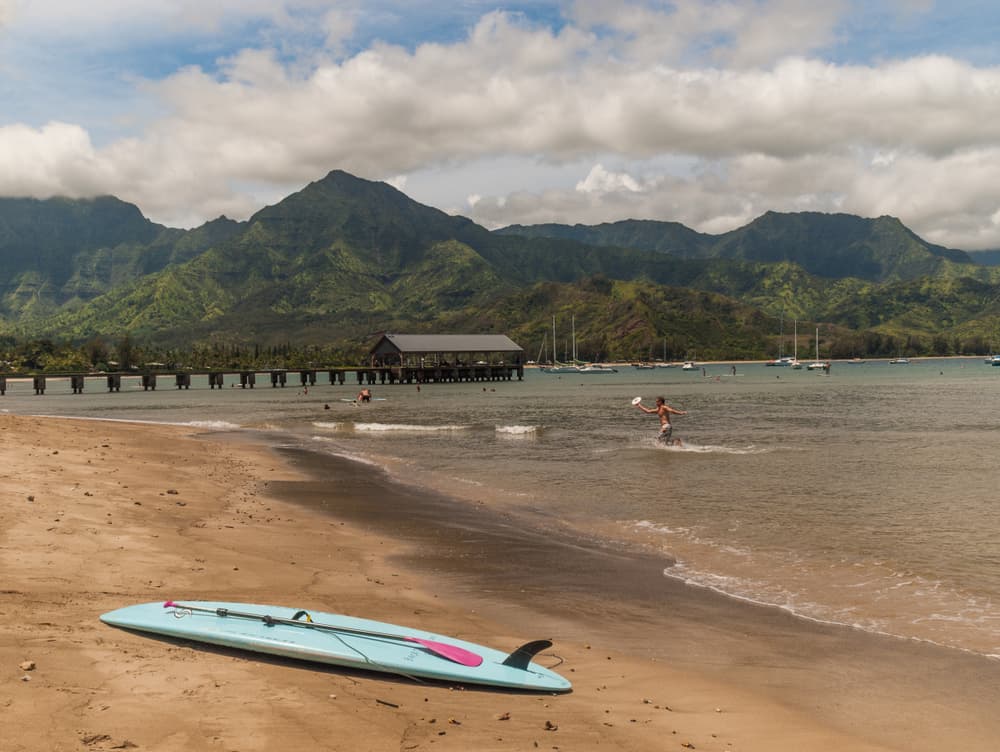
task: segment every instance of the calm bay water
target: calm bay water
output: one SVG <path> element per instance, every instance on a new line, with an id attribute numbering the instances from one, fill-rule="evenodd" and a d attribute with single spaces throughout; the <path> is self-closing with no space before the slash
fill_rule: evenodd
<path id="1" fill-rule="evenodd" d="M 84 395 L 72 395 L 67 382 L 50 380 L 47 395 L 34 396 L 30 383 L 14 383 L 0 400 L 0 410 L 19 413 L 178 423 L 256 432 L 262 440 L 344 456 L 378 465 L 402 481 L 523 513 L 524 525 L 566 524 L 612 545 L 652 547 L 677 559 L 665 575 L 819 619 L 1000 657 L 1000 393 L 1000 369 L 972 359 L 915 361 L 908 365 L 835 363 L 829 375 L 749 364 L 705 366 L 705 373 L 624 368 L 611 375 L 550 375 L 530 370 L 523 382 L 375 387 L 376 403 L 355 407 L 352 386 L 329 386 L 211 390 L 196 379 L 191 390 L 143 392 L 137 380 L 127 380 L 120 393 L 107 394 L 95 378 Z M 650 405 L 658 394 L 690 414 L 675 419 L 674 435 L 684 439 L 684 447 L 662 447 L 655 442 L 658 421 L 628 404 L 637 395 Z"/>

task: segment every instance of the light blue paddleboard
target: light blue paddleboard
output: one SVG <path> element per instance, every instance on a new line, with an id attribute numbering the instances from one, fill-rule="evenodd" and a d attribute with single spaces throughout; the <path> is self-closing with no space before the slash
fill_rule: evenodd
<path id="1" fill-rule="evenodd" d="M 133 630 L 291 658 L 420 678 L 544 692 L 568 692 L 572 684 L 561 676 L 531 660 L 536 653 L 550 646 L 548 641 L 531 642 L 510 654 L 477 644 L 402 626 L 343 615 L 256 604 L 198 601 L 173 602 L 169 601 L 133 605 L 103 614 L 100 619 L 107 624 Z"/>

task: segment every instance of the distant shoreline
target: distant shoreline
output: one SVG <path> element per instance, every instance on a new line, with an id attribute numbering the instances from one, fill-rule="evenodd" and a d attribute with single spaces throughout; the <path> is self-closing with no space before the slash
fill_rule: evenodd
<path id="1" fill-rule="evenodd" d="M 637 364 L 661 367 L 679 368 L 686 362 L 691 362 L 698 366 L 727 365 L 768 364 L 773 359 L 741 360 L 701 360 L 693 359 L 689 361 L 582 361 L 580 363 L 592 363 L 615 367 L 631 368 Z M 873 363 L 887 363 L 898 356 L 882 356 L 876 357 L 855 359 L 851 358 L 819 358 L 823 362 L 854 364 Z M 989 356 L 985 355 L 957 355 L 943 356 L 932 355 L 928 356 L 904 356 L 910 361 L 943 360 L 959 360 L 980 361 Z M 547 364 L 527 363 L 524 368 L 539 369 L 549 367 Z M 812 361 L 814 358 L 804 358 L 801 362 Z"/>

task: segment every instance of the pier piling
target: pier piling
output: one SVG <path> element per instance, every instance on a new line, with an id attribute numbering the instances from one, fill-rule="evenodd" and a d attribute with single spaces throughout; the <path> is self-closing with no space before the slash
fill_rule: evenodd
<path id="1" fill-rule="evenodd" d="M 502 364 L 468 363 L 446 364 L 437 363 L 424 365 L 395 365 L 377 364 L 366 366 L 307 368 L 293 368 L 291 377 L 304 388 L 316 386 L 320 372 L 327 372 L 331 386 L 349 384 L 352 378 L 361 386 L 477 382 L 522 380 L 525 368 L 519 364 Z M 67 380 L 74 395 L 82 393 L 87 379 L 104 379 L 109 392 L 121 391 L 122 378 L 134 378 L 140 382 L 144 391 L 155 391 L 159 376 L 169 379 L 172 375 L 177 389 L 190 389 L 193 377 L 206 377 L 211 389 L 223 388 L 226 374 L 238 380 L 242 388 L 254 388 L 258 372 L 264 378 L 270 377 L 271 387 L 286 386 L 289 371 L 277 368 L 262 371 L 235 370 L 159 372 L 155 371 L 133 372 L 94 373 L 0 374 L 0 395 L 6 394 L 10 378 L 29 381 L 38 395 L 45 394 L 48 378 Z"/>

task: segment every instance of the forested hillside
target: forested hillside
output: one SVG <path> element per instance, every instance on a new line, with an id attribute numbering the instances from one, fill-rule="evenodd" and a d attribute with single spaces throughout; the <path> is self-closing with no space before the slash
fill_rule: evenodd
<path id="1" fill-rule="evenodd" d="M 379 332 L 505 332 L 530 351 L 540 346 L 554 318 L 566 322 L 575 317 L 581 354 L 589 358 L 629 360 L 696 353 L 699 358 L 763 358 L 774 356 L 781 320 L 797 319 L 805 329 L 820 326 L 829 351 L 846 355 L 894 354 L 902 346 L 916 353 L 976 353 L 1000 344 L 1000 269 L 975 263 L 967 253 L 926 243 L 895 219 L 843 215 L 767 213 L 745 227 L 715 237 L 670 222 L 629 221 L 591 227 L 548 225 L 489 231 L 468 220 L 416 203 L 393 187 L 336 171 L 241 222 L 221 218 L 193 230 L 168 229 L 144 218 L 138 208 L 110 197 L 87 200 L 0 199 L 0 330 L 9 349 L 40 338 L 66 346 L 128 339 L 154 352 L 210 347 L 241 351 L 285 347 L 322 347 L 345 358 L 359 357 Z"/>

